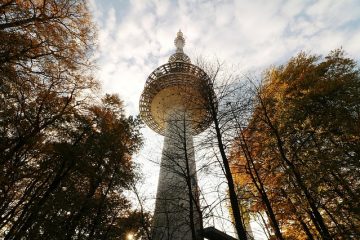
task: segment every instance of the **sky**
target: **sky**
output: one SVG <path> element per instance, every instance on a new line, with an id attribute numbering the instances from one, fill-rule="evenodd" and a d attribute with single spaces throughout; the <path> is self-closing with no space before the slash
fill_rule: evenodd
<path id="1" fill-rule="evenodd" d="M 187 0 L 132 0 L 88 0 L 98 29 L 98 47 L 95 56 L 98 67 L 96 74 L 102 85 L 102 91 L 108 93 L 116 93 L 124 100 L 127 115 L 137 115 L 139 111 L 139 99 L 147 77 L 155 68 L 167 62 L 168 58 L 175 50 L 174 39 L 179 28 L 183 32 L 186 40 L 184 51 L 192 59 L 202 56 L 208 59 L 216 59 L 237 67 L 237 70 L 243 73 L 259 73 L 272 66 L 286 63 L 288 59 L 301 51 L 313 54 L 327 55 L 331 50 L 342 47 L 349 56 L 359 61 L 360 51 L 360 0 L 354 0 L 247 0 L 199 0 L 195 1 Z M 144 175 L 144 182 L 141 190 L 151 200 L 149 206 L 151 211 L 156 190 L 158 169 L 158 162 L 161 154 L 162 138 L 146 127 L 143 131 L 145 138 L 144 148 L 134 158 Z M 256 239 L 262 239 L 260 234 Z"/>

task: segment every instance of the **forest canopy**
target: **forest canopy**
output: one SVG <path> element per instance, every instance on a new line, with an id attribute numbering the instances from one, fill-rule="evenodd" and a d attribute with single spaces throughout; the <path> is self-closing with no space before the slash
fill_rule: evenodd
<path id="1" fill-rule="evenodd" d="M 26 0 L 2 0 L 0 4 L 0 237 L 7 240 L 24 239 L 125 239 L 130 232 L 136 237 L 149 239 L 149 214 L 143 211 L 143 207 L 137 212 L 125 192 L 134 187 L 140 177 L 132 157 L 142 147 L 141 122 L 138 118 L 124 115 L 124 102 L 116 95 L 98 96 L 99 83 L 94 77 L 92 55 L 96 47 L 96 29 L 85 0 Z M 228 85 L 219 73 L 220 65 L 207 72 L 214 86 L 224 85 L 218 93 L 204 91 L 209 103 L 206 107 L 211 114 L 212 125 L 201 143 L 213 158 L 211 162 L 219 163 L 229 191 L 214 201 L 214 205 L 228 199 L 235 228 L 241 239 L 251 239 L 247 231 L 250 217 L 261 219 L 269 239 L 360 239 L 360 75 L 359 64 L 345 54 L 343 50 L 337 49 L 323 57 L 302 52 L 283 65 L 273 67 L 264 73 L 260 82 L 237 79 Z M 197 213 L 213 217 L 213 207 L 196 205 Z M 192 183 L 188 173 L 188 187 Z"/>
<path id="2" fill-rule="evenodd" d="M 142 145 L 139 119 L 125 116 L 123 102 L 115 95 L 107 95 L 100 99 L 96 98 L 99 83 L 93 77 L 93 65 L 91 58 L 94 47 L 96 32 L 85 0 L 72 0 L 24 1 L 6 0 L 0 2 L 0 238 L 5 239 L 124 239 L 128 231 L 138 233 L 140 214 L 132 209 L 131 204 L 124 192 L 139 178 L 131 157 Z"/>
<path id="3" fill-rule="evenodd" d="M 270 235 L 280 239 L 347 239 L 359 237 L 360 231 L 359 199 L 360 185 L 360 75 L 358 63 L 345 55 L 344 50 L 338 49 L 331 52 L 325 57 L 301 53 L 283 65 L 269 69 L 265 74 L 260 85 L 253 88 L 253 107 L 246 127 L 241 128 L 232 148 L 233 171 L 239 191 L 239 198 L 246 198 L 250 213 L 260 213 L 265 214 L 264 220 Z"/>

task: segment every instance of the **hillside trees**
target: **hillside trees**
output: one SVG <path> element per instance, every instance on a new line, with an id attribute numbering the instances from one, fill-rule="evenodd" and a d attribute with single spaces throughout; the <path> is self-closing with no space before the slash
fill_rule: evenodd
<path id="1" fill-rule="evenodd" d="M 21 157 L 37 143 L 33 139 L 44 135 L 42 131 L 55 125 L 75 107 L 82 103 L 80 95 L 86 89 L 93 89 L 96 85 L 90 74 L 91 65 L 89 61 L 89 54 L 93 44 L 93 32 L 89 14 L 83 1 L 9 1 L 2 2 L 0 6 L 1 15 L 0 32 L 0 44 L 1 53 L 0 57 L 1 89 L 1 113 L 2 125 L 1 132 L 2 142 L 0 150 L 2 155 L 1 163 L 6 164 L 11 161 L 21 161 Z"/>
<path id="2" fill-rule="evenodd" d="M 140 123 L 138 119 L 124 116 L 122 102 L 117 96 L 107 95 L 100 101 L 94 100 L 90 105 L 89 100 L 98 84 L 92 77 L 92 64 L 90 59 L 94 44 L 95 33 L 85 1 L 66 0 L 32 1 L 7 0 L 0 3 L 0 200 L 0 236 L 5 239 L 123 239 L 127 231 L 138 232 L 141 214 L 131 210 L 131 205 L 123 193 L 138 177 L 130 157 L 141 147 Z"/>
<path id="3" fill-rule="evenodd" d="M 245 168 L 238 168 L 238 185 L 242 188 L 247 188 L 253 194 L 252 210 L 257 211 L 261 209 L 266 210 L 263 195 L 255 186 L 261 181 L 267 194 L 282 232 L 287 238 L 306 239 L 346 239 L 359 237 L 359 209 L 357 205 L 359 201 L 359 139 L 360 73 L 357 63 L 344 55 L 343 50 L 334 50 L 324 58 L 301 53 L 282 66 L 276 67 L 268 71 L 261 86 L 253 88 L 254 102 L 252 114 L 233 147 L 237 155 L 234 159 Z M 250 177 L 255 171 L 259 177 L 256 181 Z M 255 163 L 249 166 L 249 161 Z"/>

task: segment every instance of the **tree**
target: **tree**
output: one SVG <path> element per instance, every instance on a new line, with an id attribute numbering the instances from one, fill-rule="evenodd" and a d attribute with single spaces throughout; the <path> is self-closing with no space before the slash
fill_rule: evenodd
<path id="1" fill-rule="evenodd" d="M 236 115 L 241 115 L 245 113 L 245 111 L 235 113 L 235 109 L 248 109 L 236 107 L 234 110 L 233 104 L 229 103 L 231 111 L 235 120 L 238 137 L 236 139 L 236 146 L 232 146 L 237 150 L 232 154 L 231 159 L 237 159 L 237 161 L 232 163 L 234 177 L 235 176 L 238 187 L 238 192 L 239 192 L 248 197 L 247 202 L 252 202 L 252 207 L 256 207 L 256 203 L 260 203 L 261 205 L 260 209 L 264 209 L 269 221 L 271 227 L 277 239 L 284 239 L 280 229 L 279 222 L 276 217 L 270 198 L 272 194 L 265 185 L 272 183 L 267 181 L 269 172 L 266 167 L 264 163 L 259 160 L 254 158 L 251 151 L 256 151 L 256 147 L 262 143 L 253 143 L 248 137 L 247 131 L 243 129 L 242 125 L 239 121 L 239 117 Z M 274 181 L 277 177 L 275 174 L 269 180 Z M 239 101 L 235 104 L 239 105 Z M 250 151 L 250 146 L 253 147 Z M 242 153 L 239 155 L 239 150 Z M 247 208 L 245 211 L 249 211 Z"/>
<path id="2" fill-rule="evenodd" d="M 233 123 L 234 123 L 231 111 L 228 111 L 227 106 L 228 102 L 236 98 L 238 93 L 242 90 L 243 86 L 236 74 L 229 74 L 225 72 L 222 63 L 210 64 L 200 59 L 197 64 L 206 72 L 209 77 L 209 82 L 202 87 L 202 93 L 206 102 L 199 107 L 208 111 L 210 121 L 213 123 L 206 132 L 205 138 L 201 140 L 200 148 L 206 149 L 207 153 L 211 148 L 213 152 L 212 158 L 216 159 L 220 167 L 228 189 L 228 194 L 227 199 L 230 203 L 230 209 L 234 226 L 239 239 L 245 240 L 252 237 L 247 233 L 244 221 L 244 217 L 241 210 L 241 200 L 242 196 L 238 196 L 235 186 L 230 161 L 231 148 L 230 147 L 235 136 L 236 128 Z"/>
<path id="3" fill-rule="evenodd" d="M 241 162 L 242 156 L 249 154 L 257 163 L 256 167 L 264 180 L 265 187 L 270 194 L 270 201 L 281 224 L 281 231 L 286 237 L 299 238 L 345 239 L 359 236 L 359 222 L 358 207 L 353 204 L 359 201 L 359 170 L 359 114 L 360 98 L 359 69 L 355 61 L 345 56 L 343 50 L 335 50 L 323 59 L 317 56 L 308 55 L 302 53 L 290 60 L 286 65 L 273 68 L 267 72 L 261 85 L 254 88 L 254 109 L 245 130 L 246 135 L 241 138 L 249 147 L 248 153 L 237 147 L 236 151 L 241 155 L 237 159 Z M 251 173 L 242 171 L 244 177 Z M 255 190 L 254 195 L 259 195 Z M 255 183 L 250 181 L 250 185 Z"/>
<path id="4" fill-rule="evenodd" d="M 112 238 L 116 239 L 125 234 L 125 228 L 133 228 L 139 224 L 139 213 L 134 219 L 134 214 L 129 211 L 130 204 L 123 194 L 124 189 L 127 189 L 129 184 L 134 182 L 135 178 L 131 156 L 140 146 L 140 142 L 137 123 L 131 118 L 125 119 L 122 112 L 122 102 L 115 96 L 111 96 L 107 95 L 103 101 L 104 107 L 99 107 L 95 106 L 90 108 L 90 114 L 84 119 L 86 122 L 80 121 L 80 127 L 92 128 L 88 138 L 84 137 L 85 142 L 83 146 L 79 145 L 75 148 L 82 152 L 73 154 L 80 157 L 75 166 L 76 169 L 75 176 L 68 176 L 72 180 L 82 179 L 84 181 L 79 185 L 75 182 L 70 182 L 69 185 L 75 188 L 74 199 L 70 199 L 69 204 L 77 202 L 78 206 L 75 205 L 75 211 L 71 211 L 70 218 L 66 219 L 66 228 L 70 239 L 81 229 L 83 237 L 78 233 L 78 238 L 85 238 L 86 235 L 90 239 Z M 126 226 L 118 225 L 122 221 L 126 221 Z M 115 220 L 115 226 L 112 224 Z"/>
<path id="5" fill-rule="evenodd" d="M 141 192 L 136 184 L 130 183 L 130 188 L 136 199 L 139 206 L 140 222 L 140 230 L 139 235 L 145 239 L 148 240 L 152 240 L 151 231 L 151 223 L 152 217 L 150 213 L 145 209 L 145 204 L 147 199 Z M 135 183 L 139 184 L 143 184 L 143 182 L 141 179 Z"/>
<path id="6" fill-rule="evenodd" d="M 12 200 L 19 205 L 15 208 L 7 208 L 14 213 L 4 220 L 8 223 L 4 227 L 7 233 L 4 239 L 19 239 L 23 237 L 34 239 L 39 239 L 63 236 L 63 239 L 85 238 L 92 239 L 117 239 L 125 235 L 127 231 L 133 230 L 135 233 L 140 227 L 141 214 L 130 211 L 130 203 L 123 194 L 128 185 L 136 180 L 134 166 L 131 161 L 131 155 L 139 149 L 141 143 L 137 120 L 130 118 L 126 120 L 121 111 L 122 107 L 118 97 L 108 96 L 103 100 L 103 106 L 91 106 L 85 114 L 75 114 L 71 126 L 62 129 L 62 141 L 45 142 L 41 156 L 33 160 L 36 165 L 28 174 L 27 179 L 19 182 L 25 189 L 33 189 Z M 22 190 L 20 187 L 13 190 Z M 126 221 L 125 225 L 120 222 Z"/>
<path id="7" fill-rule="evenodd" d="M 0 93 L 2 126 L 1 130 L 1 164 L 7 164 L 11 161 L 19 162 L 21 157 L 26 154 L 36 143 L 35 139 L 45 135 L 42 131 L 55 125 L 64 116 L 71 113 L 71 109 L 80 104 L 84 94 L 83 90 L 94 88 L 97 84 L 92 78 L 90 73 L 91 67 L 89 56 L 93 43 L 94 33 L 85 1 L 21 1 L 10 0 L 1 2 L 0 9 L 1 16 L 0 21 L 0 80 L 1 86 Z"/>
<path id="8" fill-rule="evenodd" d="M 124 116 L 122 102 L 118 97 L 108 95 L 100 102 L 93 97 L 98 84 L 92 77 L 92 64 L 90 60 L 95 34 L 86 2 L 73 0 L 25 1 L 8 0 L 0 2 L 0 162 L 0 235 L 6 239 L 85 239 L 123 239 L 127 231 L 138 232 L 141 214 L 131 210 L 131 205 L 123 193 L 138 178 L 130 157 L 141 147 L 140 123 L 138 119 Z M 89 99 L 99 103 L 89 104 Z"/>

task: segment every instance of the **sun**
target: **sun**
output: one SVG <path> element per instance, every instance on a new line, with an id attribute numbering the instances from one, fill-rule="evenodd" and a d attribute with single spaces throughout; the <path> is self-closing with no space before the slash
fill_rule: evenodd
<path id="1" fill-rule="evenodd" d="M 127 236 L 127 240 L 134 240 L 134 234 L 132 233 L 128 233 Z"/>

